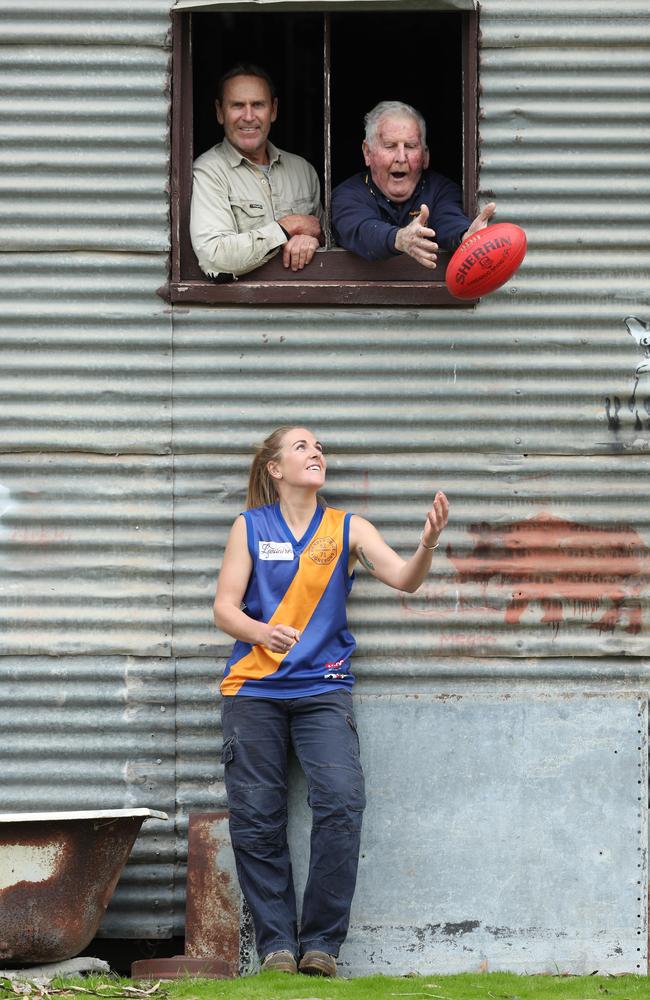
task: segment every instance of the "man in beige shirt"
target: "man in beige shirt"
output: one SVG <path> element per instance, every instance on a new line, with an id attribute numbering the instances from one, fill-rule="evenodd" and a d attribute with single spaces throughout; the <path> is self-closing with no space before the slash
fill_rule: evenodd
<path id="1" fill-rule="evenodd" d="M 264 70 L 251 65 L 241 65 L 230 70 L 220 81 L 216 103 L 217 120 L 224 126 L 225 140 L 197 158 L 194 164 L 190 227 L 192 245 L 202 271 L 211 278 L 223 274 L 242 275 L 263 264 L 282 249 L 284 267 L 297 271 L 310 263 L 319 244 L 322 217 L 319 180 L 313 167 L 303 158 L 276 148 L 268 139 L 270 128 L 277 116 L 277 100 L 272 82 Z"/>

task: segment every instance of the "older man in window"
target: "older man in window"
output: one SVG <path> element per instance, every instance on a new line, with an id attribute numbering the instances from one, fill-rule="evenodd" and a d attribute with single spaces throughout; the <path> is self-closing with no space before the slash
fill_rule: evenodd
<path id="1" fill-rule="evenodd" d="M 426 126 L 422 115 L 410 105 L 394 101 L 383 101 L 365 116 L 366 131 L 362 148 L 367 169 L 340 184 L 332 193 L 332 219 L 334 234 L 339 245 L 370 261 L 383 260 L 406 252 L 425 268 L 435 269 L 439 246 L 454 250 L 465 236 L 486 227 L 496 208 L 494 201 L 487 204 L 472 223 L 462 211 L 460 188 L 453 181 L 429 169 L 429 153 L 426 143 Z"/>

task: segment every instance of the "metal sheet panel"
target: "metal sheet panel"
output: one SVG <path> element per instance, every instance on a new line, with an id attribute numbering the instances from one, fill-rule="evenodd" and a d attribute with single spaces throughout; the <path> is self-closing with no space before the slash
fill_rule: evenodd
<path id="1" fill-rule="evenodd" d="M 240 927 L 241 895 L 231 843 L 227 809 L 217 812 L 192 814 L 189 821 L 188 836 L 188 878 L 186 896 L 186 912 L 185 955 L 199 959 L 212 956 L 222 963 L 224 977 L 237 977 L 240 970 Z"/>
<path id="2" fill-rule="evenodd" d="M 24 656 L 0 656 L 0 673 L 3 696 L 0 700 L 0 726 L 4 735 L 2 797 L 5 812 L 54 811 L 112 809 L 149 807 L 174 815 L 175 738 L 173 661 L 169 658 L 76 656 L 72 657 Z M 171 932 L 174 839 L 173 822 L 154 819 L 144 825 L 102 924 L 102 933 L 122 937 L 167 937 Z"/>
<path id="3" fill-rule="evenodd" d="M 55 6 L 47 0 L 2 0 L 0 7 L 3 17 L 3 43 L 22 44 L 102 45 L 109 44 L 165 46 L 168 40 L 170 0 L 98 0 L 90 9 L 86 0 L 58 0 Z"/>
<path id="4" fill-rule="evenodd" d="M 170 656 L 171 643 L 172 539 L 171 466 L 169 457 L 141 456 L 112 456 L 48 453 L 0 455 L 0 654 L 25 654 L 27 666 L 34 655 L 131 653 L 142 656 Z"/>
<path id="5" fill-rule="evenodd" d="M 645 882 L 646 786 L 647 778 L 646 703 L 633 697 L 646 680 L 647 662 L 610 659 L 495 660 L 421 657 L 378 661 L 359 658 L 362 678 L 355 693 L 369 803 L 364 825 L 361 867 L 350 936 L 340 957 L 346 974 L 474 970 L 504 968 L 532 971 L 638 971 L 645 961 L 645 912 L 637 882 Z M 182 804 L 178 820 L 180 873 L 176 896 L 176 932 L 182 934 L 187 825 L 184 810 L 217 808 L 224 801 L 214 660 L 179 658 L 178 759 Z M 290 806 L 290 838 L 299 899 L 306 876 L 309 821 L 304 780 L 294 762 Z M 389 868 L 400 876 L 378 885 L 375 872 Z"/>
<path id="6" fill-rule="evenodd" d="M 578 0 L 542 0 L 541 4 L 530 0 L 481 0 L 481 11 L 489 32 L 482 44 L 501 48 L 548 44 L 554 47 L 568 48 L 578 45 L 591 45 L 601 50 L 599 54 L 606 60 L 609 48 L 619 45 L 636 45 L 648 39 L 649 20 L 647 6 L 643 0 L 620 0 L 615 7 L 607 0 L 590 0 L 588 6 Z"/>
<path id="7" fill-rule="evenodd" d="M 159 254 L 30 254 L 6 253 L 0 255 L 0 348 L 4 354 L 0 379 L 0 452 L 63 451 L 164 454 L 170 451 L 171 320 L 164 304 L 154 293 L 167 274 L 165 257 Z"/>
<path id="8" fill-rule="evenodd" d="M 0 242 L 4 250 L 58 251 L 84 249 L 134 251 L 167 251 L 169 243 L 168 215 L 167 52 L 159 47 L 65 44 L 55 45 L 1 45 L 0 50 Z M 47 23 L 60 25 L 49 4 Z M 3 43 L 7 25 L 3 19 Z"/>
<path id="9" fill-rule="evenodd" d="M 555 456 L 494 453 L 475 454 L 452 436 L 463 426 L 449 424 L 450 438 L 440 428 L 440 404 L 430 401 L 430 427 L 424 427 L 426 410 L 419 399 L 394 406 L 395 422 L 404 419 L 403 426 L 389 426 L 385 415 L 388 378 L 380 395 L 384 402 L 364 401 L 373 389 L 359 377 L 356 413 L 349 396 L 336 407 L 319 400 L 289 410 L 289 417 L 315 427 L 329 454 L 328 484 L 323 493 L 329 503 L 371 518 L 389 542 L 406 555 L 415 547 L 427 507 L 436 489 L 445 489 L 451 503 L 451 519 L 441 549 L 434 555 L 430 577 L 416 595 L 400 594 L 383 586 L 359 568 L 348 614 L 363 656 L 474 654 L 488 656 L 647 655 L 647 630 L 650 619 L 650 528 L 646 499 L 649 455 Z M 249 456 L 239 453 L 240 441 L 249 430 L 247 417 L 237 426 L 235 414 L 238 380 L 233 376 L 224 393 L 232 397 L 233 414 L 214 421 L 220 398 L 205 406 L 206 432 L 222 435 L 222 453 L 177 455 L 175 461 L 175 558 L 174 651 L 178 655 L 215 653 L 224 657 L 232 644 L 211 625 L 211 606 L 220 557 L 231 522 L 244 507 Z M 479 400 L 466 404 L 476 442 L 484 441 L 490 430 L 481 424 Z M 258 409 L 267 419 L 265 430 L 284 421 L 283 397 Z M 407 424 L 410 411 L 432 442 L 431 450 L 415 446 L 416 428 Z M 330 364 L 328 372 L 311 356 L 325 383 L 342 391 Z M 426 385 L 426 358 L 410 385 Z M 304 399 L 313 383 L 305 372 Z M 378 414 L 377 427 L 368 420 L 371 410 Z M 437 443 L 446 444 L 450 451 L 435 451 Z M 296 354 L 295 368 L 308 363 Z M 256 382 L 262 396 L 264 373 Z"/>
<path id="10" fill-rule="evenodd" d="M 175 449 L 179 452 L 230 452 L 247 448 L 269 428 L 283 422 L 311 423 L 338 448 L 387 452 L 422 451 L 583 454 L 628 452 L 645 453 L 650 447 L 650 373 L 636 384 L 635 372 L 645 352 L 623 321 L 630 315 L 648 320 L 646 271 L 631 269 L 606 279 L 592 254 L 586 289 L 581 278 L 555 280 L 553 271 L 528 278 L 535 261 L 535 248 L 510 284 L 482 301 L 473 313 L 444 310 L 355 310 L 292 312 L 194 309 L 175 313 Z M 571 267 L 579 253 L 573 247 L 573 257 L 562 252 L 566 267 Z"/>
<path id="11" fill-rule="evenodd" d="M 364 819 L 359 876 L 349 935 L 339 958 L 344 972 L 353 975 L 503 970 L 527 973 L 645 973 L 647 958 L 646 842 L 647 838 L 647 714 L 645 702 L 632 698 L 534 698 L 516 691 L 500 696 L 402 695 L 396 693 L 358 696 L 357 715 L 367 778 L 368 806 Z M 289 832 L 299 897 L 305 882 L 308 853 L 306 789 L 296 772 Z"/>

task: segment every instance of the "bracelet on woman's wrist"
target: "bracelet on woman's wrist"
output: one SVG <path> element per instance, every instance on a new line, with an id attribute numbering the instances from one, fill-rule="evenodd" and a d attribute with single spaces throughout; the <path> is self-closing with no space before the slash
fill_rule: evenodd
<path id="1" fill-rule="evenodd" d="M 422 532 L 420 539 L 420 545 L 427 550 L 431 551 L 435 549 L 440 545 L 438 540 L 434 545 L 430 546 L 425 544 L 424 540 L 424 536 Z"/>

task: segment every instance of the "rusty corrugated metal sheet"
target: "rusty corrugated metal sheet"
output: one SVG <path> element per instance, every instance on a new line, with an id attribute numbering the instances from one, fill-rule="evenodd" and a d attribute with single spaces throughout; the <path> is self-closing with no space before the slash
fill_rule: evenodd
<path id="1" fill-rule="evenodd" d="M 186 904 L 185 954 L 195 958 L 218 958 L 223 964 L 223 976 L 235 977 L 239 974 L 240 960 L 240 937 L 239 933 L 241 898 L 230 840 L 227 809 L 218 813 L 195 813 L 190 817 L 188 835 L 188 872 Z"/>

